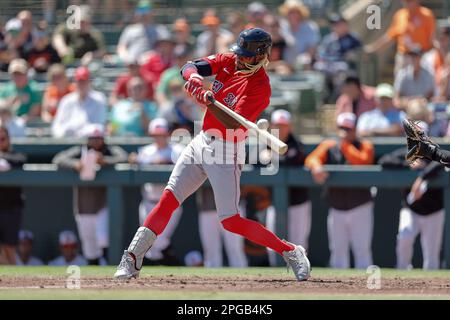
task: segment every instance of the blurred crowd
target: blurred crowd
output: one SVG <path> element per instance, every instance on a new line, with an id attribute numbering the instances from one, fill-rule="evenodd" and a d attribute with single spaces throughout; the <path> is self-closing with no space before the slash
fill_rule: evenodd
<path id="1" fill-rule="evenodd" d="M 252 2 L 244 11 L 234 11 L 222 20 L 214 9 L 206 9 L 200 23 L 204 30 L 195 38 L 192 30 L 192 22 L 186 17 L 177 17 L 171 26 L 156 24 L 152 4 L 148 1 L 139 1 L 122 32 L 114 52 L 108 52 L 102 32 L 91 22 L 99 1 L 89 1 L 81 6 L 79 28 L 71 28 L 66 22 L 51 29 L 53 1 L 44 1 L 45 20 L 36 22 L 31 11 L 22 11 L 0 26 L 0 69 L 7 81 L 0 84 L 0 170 L 5 171 L 26 163 L 26 156 L 12 151 L 10 138 L 27 136 L 27 127 L 37 123 L 47 123 L 54 138 L 87 138 L 87 144 L 74 147 L 55 156 L 53 163 L 89 176 L 89 168 L 127 162 L 133 164 L 172 164 L 183 147 L 169 142 L 170 133 L 179 127 L 194 132 L 194 121 L 202 119 L 204 109 L 185 93 L 179 70 L 186 61 L 227 51 L 244 28 L 260 27 L 272 34 L 273 43 L 268 70 L 270 75 L 287 76 L 307 71 L 319 72 L 325 77 L 326 91 L 322 103 L 335 105 L 336 138 L 324 140 L 310 155 L 304 153 L 302 143 L 294 133 L 294 114 L 280 108 L 269 115 L 273 127 L 280 130 L 280 137 L 293 151 L 281 159 L 281 166 L 307 166 L 317 184 L 322 184 L 329 178 L 324 164 L 375 165 L 374 147 L 369 137 L 403 137 L 401 121 L 406 117 L 417 120 L 430 136 L 441 137 L 450 136 L 448 113 L 450 97 L 450 27 L 437 27 L 433 13 L 417 0 L 403 0 L 390 25 L 377 41 L 364 45 L 362 39 L 350 30 L 349 22 L 343 15 L 335 13 L 328 16 L 330 32 L 323 36 L 317 24 L 311 17 L 311 10 L 318 10 L 299 0 L 286 0 L 275 12 L 260 2 Z M 397 243 L 398 268 L 409 268 L 414 240 L 420 232 L 425 269 L 438 269 L 444 217 L 442 190 L 427 189 L 427 183 L 442 167 L 423 162 L 415 167 L 421 173 L 409 191 L 405 189 Z M 331 256 L 329 266 L 347 268 L 350 264 L 349 251 L 353 252 L 356 267 L 364 268 L 372 264 L 371 244 L 373 224 L 373 200 L 376 195 L 369 189 L 327 188 L 326 196 L 329 204 L 328 231 Z M 74 189 L 75 215 L 84 258 L 77 255 L 77 237 L 69 231 L 61 233 L 59 240 L 63 257 L 53 263 L 74 262 L 104 265 L 108 244 L 108 210 L 106 204 L 106 188 L 81 186 Z M 199 229 L 203 247 L 203 265 L 210 267 L 223 266 L 222 241 L 228 254 L 228 264 L 240 268 L 248 265 L 242 239 L 220 231 L 211 190 L 205 189 L 198 196 L 200 212 Z M 0 194 L 0 227 L 4 220 L 15 227 L 0 232 L 4 258 L 8 263 L 36 261 L 29 255 L 33 237 L 30 231 L 19 232 L 23 202 L 20 187 L 2 187 Z M 372 87 L 361 82 L 357 67 L 361 54 L 375 54 L 394 42 L 396 46 L 394 81 Z M 311 203 L 306 189 L 290 188 L 289 240 L 307 247 L 311 223 Z M 252 203 L 254 212 L 265 212 L 264 224 L 273 229 L 276 213 L 270 202 L 271 191 L 263 187 L 245 186 L 242 191 L 242 212 Z M 148 255 L 147 259 L 166 264 L 178 264 L 171 250 L 170 240 L 182 213 L 181 209 Z M 98 73 L 94 67 L 98 61 L 117 64 L 127 69 L 115 79 L 114 87 L 109 93 L 94 84 Z M 120 147 L 106 145 L 104 136 L 152 136 L 154 142 L 129 155 Z M 159 198 L 164 186 L 149 183 L 142 187 L 141 222 Z M 378 163 L 387 167 L 408 168 L 399 150 L 380 159 Z M 270 263 L 274 263 L 273 254 L 269 253 Z M 131 5 L 125 0 L 124 8 Z"/>

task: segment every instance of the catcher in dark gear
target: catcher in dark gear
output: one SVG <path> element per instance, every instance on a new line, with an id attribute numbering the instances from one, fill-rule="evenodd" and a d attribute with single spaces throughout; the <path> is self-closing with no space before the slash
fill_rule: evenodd
<path id="1" fill-rule="evenodd" d="M 408 152 L 406 158 L 410 163 L 414 163 L 416 160 L 420 159 L 425 158 L 430 160 L 439 162 L 450 168 L 450 152 L 445 150 L 440 149 L 440 147 L 430 139 L 422 127 L 420 127 L 419 122 L 408 119 L 404 119 L 403 124 L 404 129 L 407 139 L 407 146 Z"/>

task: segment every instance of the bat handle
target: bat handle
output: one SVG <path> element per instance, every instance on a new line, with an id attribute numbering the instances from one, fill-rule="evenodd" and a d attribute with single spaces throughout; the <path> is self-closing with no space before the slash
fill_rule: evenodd
<path id="1" fill-rule="evenodd" d="M 214 104 L 215 100 L 215 99 L 212 92 L 211 91 L 207 91 L 206 94 L 206 96 L 209 101 Z"/>

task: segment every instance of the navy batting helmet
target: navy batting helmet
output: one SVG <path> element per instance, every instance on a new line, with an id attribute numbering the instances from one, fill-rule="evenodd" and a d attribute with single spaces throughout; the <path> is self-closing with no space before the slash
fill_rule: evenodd
<path id="1" fill-rule="evenodd" d="M 270 54 L 270 50 L 272 45 L 272 40 L 270 34 L 264 30 L 260 28 L 253 28 L 242 31 L 239 35 L 237 41 L 230 49 L 238 55 L 247 57 L 251 57 L 262 54 Z"/>

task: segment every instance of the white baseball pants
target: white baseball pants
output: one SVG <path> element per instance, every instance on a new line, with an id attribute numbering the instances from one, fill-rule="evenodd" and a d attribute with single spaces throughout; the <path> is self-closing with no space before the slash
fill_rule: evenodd
<path id="1" fill-rule="evenodd" d="M 429 215 L 420 215 L 407 208 L 402 208 L 400 212 L 399 231 L 398 230 L 396 251 L 397 255 L 397 269 L 408 269 L 412 268 L 411 262 L 413 255 L 413 250 L 415 239 L 420 232 L 420 236 L 423 259 L 423 269 L 430 270 L 439 269 L 440 253 L 442 242 L 445 214 L 443 209 Z"/>
<path id="2" fill-rule="evenodd" d="M 203 211 L 199 213 L 199 231 L 203 249 L 204 257 L 204 266 L 212 268 L 223 267 L 222 238 L 230 267 L 239 268 L 243 268 L 248 267 L 248 263 L 244 248 L 244 238 L 239 235 L 226 231 L 221 224 L 216 211 L 214 210 L 207 211 Z M 245 212 L 241 208 L 241 215 L 245 217 Z"/>
<path id="3" fill-rule="evenodd" d="M 373 202 L 370 201 L 351 210 L 343 211 L 332 208 L 329 209 L 329 214 L 327 220 L 328 233 L 330 253 L 330 266 L 333 268 L 350 268 L 350 249 L 352 250 L 355 260 L 355 268 L 360 269 L 365 269 L 372 264 L 372 256 L 371 245 L 373 229 Z"/>
<path id="4" fill-rule="evenodd" d="M 91 260 L 103 257 L 103 249 L 109 247 L 109 212 L 106 206 L 94 214 L 83 214 L 85 213 L 76 214 L 75 218 L 81 242 L 82 251 L 85 258 Z"/>

